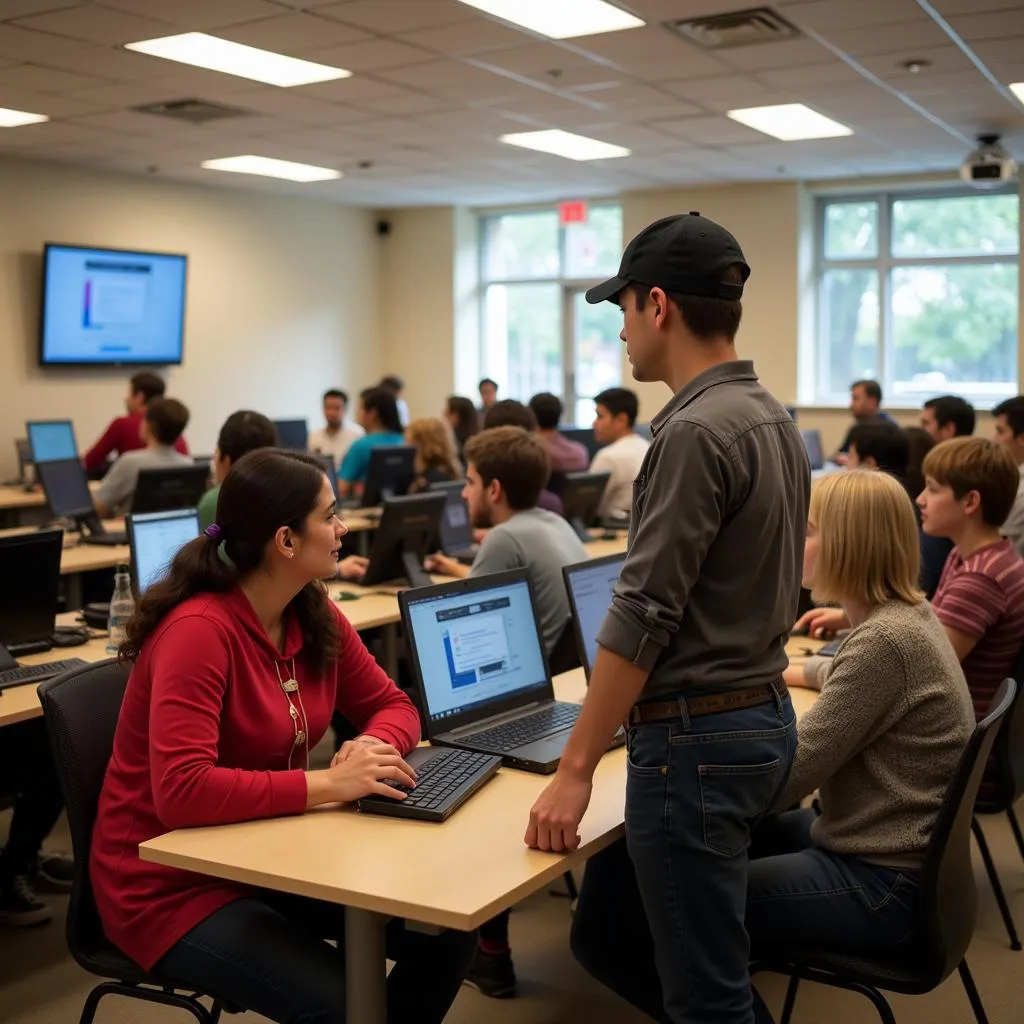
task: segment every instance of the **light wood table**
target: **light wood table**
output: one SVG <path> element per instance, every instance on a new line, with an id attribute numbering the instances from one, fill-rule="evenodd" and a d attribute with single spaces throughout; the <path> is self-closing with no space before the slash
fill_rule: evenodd
<path id="1" fill-rule="evenodd" d="M 589 557 L 596 558 L 612 555 L 624 554 L 627 549 L 627 535 L 624 531 L 620 533 L 613 539 L 605 539 L 602 532 L 594 531 L 592 540 L 583 543 Z"/>
<path id="2" fill-rule="evenodd" d="M 36 490 L 26 491 L 22 485 L 2 485 L 0 489 L 0 512 L 19 512 L 23 510 L 42 508 L 46 506 L 46 499 L 42 490 Z"/>
<path id="3" fill-rule="evenodd" d="M 300 816 L 171 832 L 140 845 L 140 855 L 144 860 L 247 884 L 345 905 L 346 926 L 346 988 L 349 1024 L 382 1024 L 386 1015 L 384 927 L 391 916 L 440 927 L 471 931 L 501 911 L 542 888 L 624 835 L 625 751 L 621 748 L 606 753 L 596 771 L 591 802 L 581 825 L 580 849 L 566 854 L 543 853 L 526 848 L 523 839 L 530 809 L 551 778 L 505 768 L 444 825 L 360 814 L 350 806 L 321 808 Z M 555 679 L 556 697 L 579 702 L 585 693 L 584 673 L 579 668 Z M 813 704 L 817 694 L 803 689 L 793 693 L 798 716 Z"/>

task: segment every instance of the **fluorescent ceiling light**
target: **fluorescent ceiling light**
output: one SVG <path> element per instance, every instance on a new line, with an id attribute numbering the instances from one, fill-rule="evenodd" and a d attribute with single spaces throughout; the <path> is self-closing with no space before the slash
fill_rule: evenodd
<path id="1" fill-rule="evenodd" d="M 848 136 L 854 134 L 850 128 L 800 103 L 738 109 L 727 111 L 728 117 L 749 127 L 783 141 L 793 141 Z"/>
<path id="2" fill-rule="evenodd" d="M 125 44 L 126 49 L 190 65 L 282 87 L 298 86 L 350 77 L 350 71 L 315 63 L 244 45 L 199 32 L 181 34 Z"/>
<path id="3" fill-rule="evenodd" d="M 580 161 L 626 157 L 632 153 L 629 149 L 565 131 L 554 129 L 502 135 L 499 140 L 504 143 Z"/>
<path id="4" fill-rule="evenodd" d="M 555 39 L 562 39 L 624 30 L 643 26 L 646 22 L 604 0 L 460 0 L 466 4 L 519 26 Z"/>
<path id="5" fill-rule="evenodd" d="M 202 162 L 201 166 L 206 169 L 279 178 L 292 181 L 305 183 L 338 179 L 342 177 L 342 172 L 328 168 L 253 155 L 239 156 L 207 160 Z"/>
<path id="6" fill-rule="evenodd" d="M 1010 89 L 1018 99 L 1024 104 L 1024 82 L 1019 82 L 1008 85 Z"/>
<path id="7" fill-rule="evenodd" d="M 50 121 L 49 116 L 0 107 L 0 128 L 10 128 Z"/>

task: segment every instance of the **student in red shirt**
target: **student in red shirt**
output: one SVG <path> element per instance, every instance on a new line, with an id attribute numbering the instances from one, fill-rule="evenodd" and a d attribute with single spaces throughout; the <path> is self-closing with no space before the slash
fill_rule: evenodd
<path id="1" fill-rule="evenodd" d="M 314 457 L 261 448 L 238 460 L 220 487 L 216 523 L 178 553 L 165 580 L 151 587 L 140 600 L 119 655 L 134 662 L 98 807 L 91 852 L 91 880 L 100 917 L 109 940 L 138 963 L 278 1022 L 341 1023 L 346 1001 L 338 952 L 324 940 L 344 935 L 341 907 L 144 862 L 138 855 L 138 844 L 172 829 L 225 824 L 302 812 L 316 805 L 352 801 L 373 792 L 401 798 L 386 780 L 413 784 L 413 771 L 403 759 L 420 738 L 420 722 L 413 704 L 381 670 L 345 618 L 328 598 L 321 580 L 334 575 L 345 528 L 337 518 L 332 486 Z M 412 932 L 399 919 L 388 925 L 388 957 L 397 962 L 388 980 L 389 1021 L 441 1022 L 453 1000 L 476 947 L 476 935 L 450 931 L 433 936 Z M 307 752 L 324 736 L 335 708 L 356 725 L 360 735 L 342 747 L 328 769 L 310 771 Z"/>
<path id="2" fill-rule="evenodd" d="M 112 456 L 116 456 L 146 447 L 146 443 L 139 434 L 146 406 L 151 399 L 164 396 L 165 382 L 155 373 L 144 371 L 131 376 L 129 390 L 125 399 L 126 415 L 115 418 L 98 441 L 88 450 L 83 459 L 86 472 L 96 475 L 104 471 Z M 188 455 L 188 448 L 183 437 L 179 437 L 174 446 L 181 454 Z"/>

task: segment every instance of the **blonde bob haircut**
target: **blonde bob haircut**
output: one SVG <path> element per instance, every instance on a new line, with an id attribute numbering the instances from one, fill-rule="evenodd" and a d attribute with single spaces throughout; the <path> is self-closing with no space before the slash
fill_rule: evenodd
<path id="1" fill-rule="evenodd" d="M 919 587 L 920 565 L 919 534 L 911 500 L 902 485 L 888 474 L 864 470 L 854 470 L 831 475 L 818 482 L 812 489 L 809 516 L 819 533 L 819 549 L 813 576 L 813 597 L 818 603 L 854 600 L 874 605 L 893 599 L 916 605 L 925 598 Z"/>

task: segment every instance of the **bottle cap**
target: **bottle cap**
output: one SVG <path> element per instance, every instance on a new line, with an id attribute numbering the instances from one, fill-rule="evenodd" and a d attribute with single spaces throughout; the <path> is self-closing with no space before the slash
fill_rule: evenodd
<path id="1" fill-rule="evenodd" d="M 129 574 L 130 568 L 127 563 L 118 563 L 115 570 L 116 574 Z"/>

